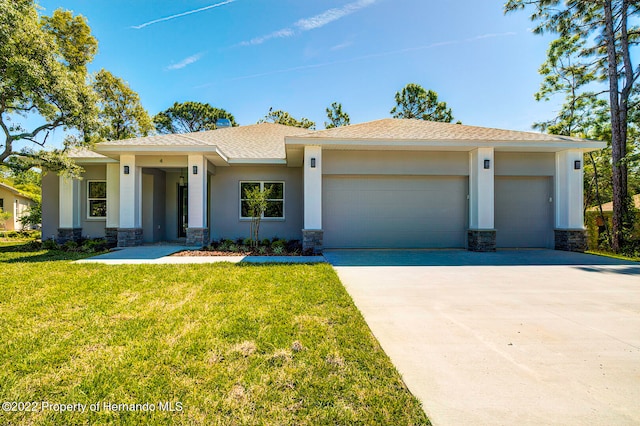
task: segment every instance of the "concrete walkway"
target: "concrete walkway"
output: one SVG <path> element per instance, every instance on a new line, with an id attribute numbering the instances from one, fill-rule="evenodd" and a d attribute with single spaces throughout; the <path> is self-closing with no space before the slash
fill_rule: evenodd
<path id="1" fill-rule="evenodd" d="M 545 250 L 501 251 L 494 253 L 471 253 L 463 251 L 377 251 L 355 250 L 351 251 L 326 251 L 325 256 L 332 264 L 375 335 L 402 375 L 410 390 L 422 401 L 425 410 L 435 425 L 640 425 L 640 264 L 601 257 Z"/>
<path id="2" fill-rule="evenodd" d="M 119 249 L 107 253 L 76 261 L 76 263 L 98 263 L 114 265 L 131 264 L 199 264 L 225 262 L 236 263 L 314 263 L 325 262 L 324 257 L 320 256 L 171 256 L 172 254 L 188 249 L 187 247 L 178 245 L 149 245 Z"/>

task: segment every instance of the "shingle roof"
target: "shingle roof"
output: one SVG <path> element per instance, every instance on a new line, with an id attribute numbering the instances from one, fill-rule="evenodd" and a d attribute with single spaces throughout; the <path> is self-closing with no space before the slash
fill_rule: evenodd
<path id="1" fill-rule="evenodd" d="M 67 155 L 68 157 L 76 159 L 80 159 L 95 158 L 95 159 L 106 158 L 106 157 L 85 147 L 75 147 L 68 150 Z"/>
<path id="2" fill-rule="evenodd" d="M 286 158 L 284 140 L 285 136 L 295 136 L 308 133 L 308 129 L 299 128 L 270 123 L 259 124 L 183 134 L 158 135 L 154 136 L 98 143 L 96 147 L 99 151 L 101 147 L 150 146 L 160 147 L 167 146 L 175 147 L 180 146 L 188 147 L 209 146 L 216 146 L 226 156 L 231 159 L 282 159 Z"/>
<path id="3" fill-rule="evenodd" d="M 4 189 L 16 195 L 29 200 L 34 201 L 31 197 L 23 193 L 17 189 L 7 184 L 0 182 L 0 188 Z"/>
<path id="4" fill-rule="evenodd" d="M 584 142 L 584 139 L 530 132 L 515 131 L 464 125 L 411 119 L 397 119 L 390 118 L 319 131 L 300 136 L 305 139 L 328 138 L 332 139 L 377 140 L 394 140 L 399 141 L 403 140 L 420 141 L 474 141 L 497 142 L 505 141 L 558 142 L 565 142 L 569 141 Z"/>
<path id="5" fill-rule="evenodd" d="M 640 209 L 640 194 L 635 194 L 632 198 L 634 206 L 636 209 Z M 601 207 L 604 212 L 609 212 L 613 211 L 613 202 L 609 202 L 608 203 L 604 203 Z M 594 206 L 587 209 L 589 211 L 599 211 L 599 207 L 598 206 Z"/>

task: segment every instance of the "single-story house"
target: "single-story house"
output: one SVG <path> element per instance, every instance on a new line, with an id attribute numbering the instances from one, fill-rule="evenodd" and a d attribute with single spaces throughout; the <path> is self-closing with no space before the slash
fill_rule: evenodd
<path id="1" fill-rule="evenodd" d="M 27 213 L 29 209 L 35 202 L 34 200 L 9 185 L 0 182 L 0 211 L 11 213 L 11 217 L 0 224 L 0 229 L 8 231 L 17 230 L 22 230 L 23 226 L 20 222 L 20 218 Z"/>
<path id="2" fill-rule="evenodd" d="M 640 210 L 640 194 L 636 194 L 631 197 L 634 208 Z M 603 203 L 601 206 L 603 212 L 612 212 L 613 210 L 613 202 L 611 201 L 612 202 Z M 593 206 L 595 207 L 590 207 L 586 210 L 588 211 L 592 211 L 599 212 L 600 210 L 600 206 Z"/>
<path id="3" fill-rule="evenodd" d="M 183 240 L 189 245 L 205 245 L 212 239 L 248 237 L 249 221 L 242 194 L 250 187 L 270 188 L 272 195 L 261 226 L 261 236 L 303 240 L 303 248 L 319 251 L 325 248 L 466 248 L 477 251 L 506 247 L 537 247 L 579 250 L 584 246 L 582 152 L 604 148 L 605 143 L 568 137 L 408 119 L 384 119 L 338 128 L 316 131 L 267 123 L 193 133 L 154 136 L 98 143 L 93 149 L 74 152 L 74 159 L 86 169 L 82 179 L 70 179 L 50 173 L 43 178 L 43 238 L 52 237 L 63 241 L 84 236 L 109 238 L 122 247 L 152 242 Z"/>

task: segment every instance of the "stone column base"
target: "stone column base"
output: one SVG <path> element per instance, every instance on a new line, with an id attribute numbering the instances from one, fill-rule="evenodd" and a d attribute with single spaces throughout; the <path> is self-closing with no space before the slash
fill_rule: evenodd
<path id="1" fill-rule="evenodd" d="M 72 241 L 79 242 L 82 238 L 82 228 L 58 228 L 57 236 L 56 241 L 59 244 L 63 244 L 68 241 Z"/>
<path id="2" fill-rule="evenodd" d="M 117 228 L 117 247 L 129 247 L 138 246 L 142 244 L 143 240 L 143 232 L 142 228 Z"/>
<path id="3" fill-rule="evenodd" d="M 584 252 L 587 247 L 587 241 L 586 230 L 582 229 L 554 229 L 555 241 L 555 250 L 578 252 Z"/>
<path id="4" fill-rule="evenodd" d="M 496 230 L 471 230 L 471 229 L 467 231 L 468 250 L 476 252 L 496 252 Z"/>
<path id="5" fill-rule="evenodd" d="M 105 240 L 107 241 L 107 245 L 111 247 L 113 247 L 117 246 L 118 238 L 118 228 L 105 228 Z"/>
<path id="6" fill-rule="evenodd" d="M 302 230 L 303 236 L 303 254 L 318 254 L 322 253 L 323 247 L 323 230 Z"/>
<path id="7" fill-rule="evenodd" d="M 186 230 L 186 245 L 191 246 L 195 246 L 204 247 L 210 243 L 209 232 L 209 228 L 204 228 L 188 227 Z"/>

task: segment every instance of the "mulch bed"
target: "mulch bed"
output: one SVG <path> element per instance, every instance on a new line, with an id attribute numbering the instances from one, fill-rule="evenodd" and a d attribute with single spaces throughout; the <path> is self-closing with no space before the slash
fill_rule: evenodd
<path id="1" fill-rule="evenodd" d="M 286 252 L 279 254 L 268 253 L 262 254 L 255 252 L 250 251 L 248 252 L 233 252 L 210 250 L 185 250 L 173 254 L 170 256 L 179 256 L 183 257 L 194 256 L 301 256 L 302 254 L 298 252 L 296 253 L 288 253 Z"/>

